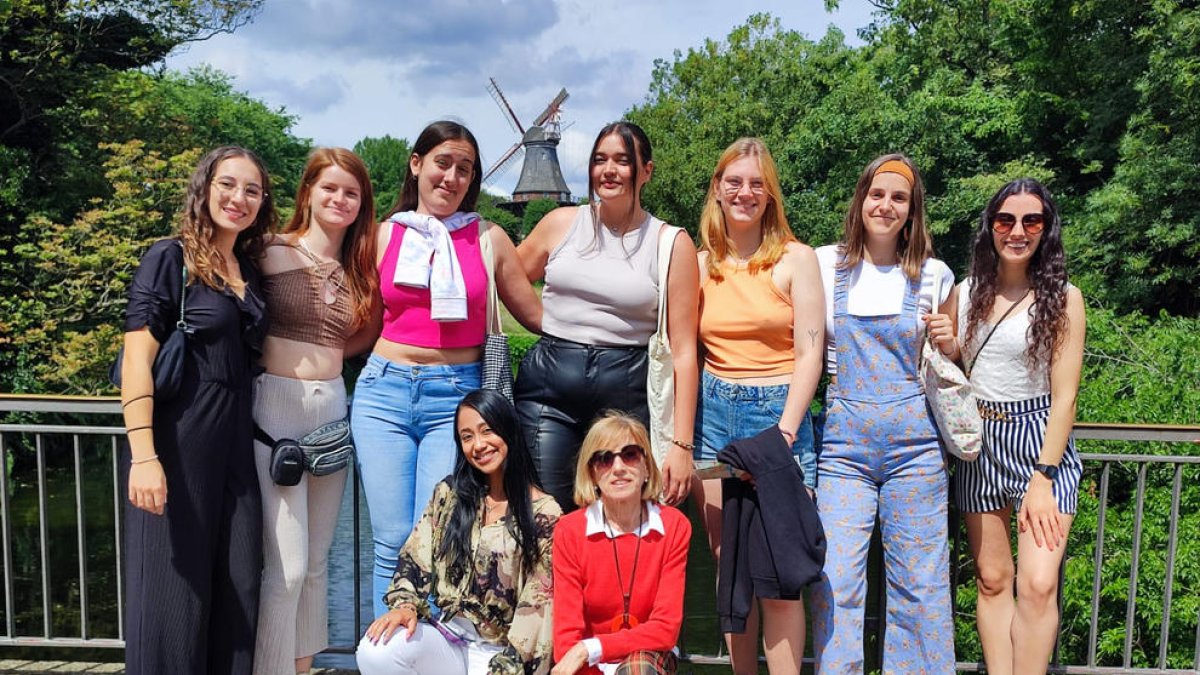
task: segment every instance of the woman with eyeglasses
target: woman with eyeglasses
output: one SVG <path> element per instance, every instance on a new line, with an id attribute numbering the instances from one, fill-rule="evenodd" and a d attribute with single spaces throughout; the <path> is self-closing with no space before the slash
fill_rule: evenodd
<path id="1" fill-rule="evenodd" d="M 488 272 L 481 241 L 486 237 L 492 251 L 494 282 L 500 298 L 521 324 L 536 332 L 541 328 L 541 307 L 507 235 L 474 212 L 481 186 L 482 167 L 477 140 L 464 125 L 451 121 L 438 121 L 427 126 L 415 140 L 398 200 L 378 230 L 376 245 L 383 329 L 356 383 L 351 419 L 357 460 L 374 538 L 373 592 L 376 616 L 388 611 L 383 599 L 395 571 L 399 553 L 413 525 L 431 499 L 436 484 L 454 469 L 454 423 L 456 406 L 463 396 L 481 386 L 483 345 L 486 335 Z"/>
<path id="2" fill-rule="evenodd" d="M 1058 210 L 1048 190 L 1038 182 L 1027 178 L 1009 182 L 994 195 L 983 212 L 975 238 L 969 275 L 948 299 L 945 313 L 929 316 L 930 335 L 942 351 L 966 366 L 984 418 L 984 441 L 981 456 L 974 462 L 957 462 L 954 481 L 956 503 L 966 523 L 978 588 L 977 623 L 988 673 L 1046 673 L 1058 630 L 1058 574 L 1076 507 L 1081 465 L 1072 437 L 1085 337 L 1085 315 L 1082 293 L 1068 281 Z M 1018 530 L 1015 569 L 1010 541 L 1014 505 Z"/>
<path id="3" fill-rule="evenodd" d="M 935 257 L 925 222 L 924 189 L 917 167 L 905 156 L 891 153 L 868 163 L 857 183 L 840 244 L 817 248 L 825 295 L 827 369 L 832 377 L 827 393 L 826 420 L 818 463 L 818 508 L 828 543 L 823 579 L 815 584 L 812 599 L 814 644 L 818 673 L 863 672 L 865 656 L 863 642 L 868 547 L 878 521 L 887 583 L 883 671 L 949 674 L 955 671 L 947 531 L 948 479 L 939 437 L 917 375 L 924 334 L 923 317 L 943 306 L 953 284 L 953 273 Z"/>
<path id="4" fill-rule="evenodd" d="M 365 675 L 544 675 L 549 668 L 551 653 L 551 537 L 561 512 L 555 500 L 541 491 L 511 403 L 497 391 L 477 390 L 467 395 L 457 407 L 455 439 L 458 451 L 454 473 L 438 484 L 429 505 L 406 542 L 385 599 L 390 609 L 371 624 L 357 649 L 357 668 Z"/>
<path id="5" fill-rule="evenodd" d="M 262 511 L 253 451 L 251 387 L 268 322 L 256 263 L 276 218 L 267 170 L 250 150 L 228 145 L 211 151 L 202 159 L 189 179 L 177 237 L 154 243 L 141 260 L 129 287 L 126 311 L 121 396 L 129 450 L 121 456 L 121 478 L 128 494 L 123 527 L 124 540 L 126 673 L 142 675 L 227 673 L 250 674 L 254 657 L 262 556 Z M 178 392 L 156 391 L 154 365 L 160 350 L 175 331 L 185 331 L 185 352 Z"/>
<path id="6" fill-rule="evenodd" d="M 675 648 L 682 620 L 684 585 L 691 524 L 678 509 L 656 502 L 662 476 L 649 452 L 649 435 L 640 421 L 622 413 L 608 412 L 593 424 L 583 442 L 577 464 L 574 497 L 580 509 L 562 517 L 554 533 L 554 675 L 594 674 L 661 675 L 676 672 Z"/>
<path id="7" fill-rule="evenodd" d="M 371 316 L 379 282 L 375 272 L 375 226 L 372 188 L 365 164 L 354 152 L 340 148 L 318 148 L 311 153 L 300 180 L 295 212 L 281 234 L 271 240 L 262 259 L 263 291 L 271 321 L 263 349 L 263 373 L 254 382 L 254 422 L 272 439 L 298 439 L 324 425 L 344 419 L 348 413 L 346 390 L 341 376 L 344 357 L 366 351 L 376 335 Z M 254 447 L 263 504 L 264 530 L 264 564 L 254 671 L 266 675 L 309 672 L 313 656 L 328 647 L 327 592 L 328 558 L 346 479 L 346 470 L 320 476 L 304 471 L 295 485 L 277 485 L 271 475 L 272 446 L 258 439 Z"/>
<path id="8" fill-rule="evenodd" d="M 514 394 L 542 483 L 566 511 L 573 510 L 572 491 L 580 445 L 592 420 L 604 409 L 624 410 L 648 425 L 647 379 L 649 370 L 648 344 L 659 323 L 659 294 L 667 294 L 665 323 L 673 359 L 674 392 L 672 442 L 663 459 L 664 500 L 672 505 L 686 498 L 692 482 L 693 423 L 697 381 L 695 350 L 698 277 L 694 246 L 684 231 L 664 237 L 665 224 L 644 210 L 640 197 L 654 170 L 650 140 L 638 125 L 624 121 L 607 124 L 597 135 L 590 157 L 588 192 L 591 204 L 555 209 L 543 218 L 518 248 L 529 281 L 544 280 L 542 337 L 527 354 L 519 367 Z M 666 288 L 659 288 L 659 246 L 671 246 Z"/>
<path id="9" fill-rule="evenodd" d="M 816 455 L 809 407 L 823 363 L 824 305 L 817 259 L 812 249 L 796 240 L 787 222 L 775 162 L 761 139 L 742 137 L 725 149 L 714 170 L 701 218 L 699 338 L 703 354 L 701 393 L 696 416 L 696 461 L 712 463 L 720 450 L 733 441 L 751 437 L 770 427 L 777 427 L 791 446 L 810 490 L 816 486 Z M 743 631 L 725 633 L 734 673 L 758 673 L 757 640 L 760 611 L 768 666 L 771 674 L 799 673 L 805 640 L 804 608 L 802 598 L 761 598 L 752 608 Z M 721 480 L 698 481 L 696 491 L 714 556 L 720 556 L 722 520 Z"/>

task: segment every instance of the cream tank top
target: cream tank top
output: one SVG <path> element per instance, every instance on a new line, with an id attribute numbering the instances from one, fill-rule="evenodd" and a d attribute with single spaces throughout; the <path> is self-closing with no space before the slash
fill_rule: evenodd
<path id="1" fill-rule="evenodd" d="M 594 346 L 646 346 L 657 325 L 658 279 L 657 244 L 662 221 L 650 215 L 636 228 L 622 235 L 615 235 L 606 227 L 595 227 L 591 209 L 585 205 L 578 208 L 578 213 L 562 243 L 549 254 L 544 275 L 542 331 L 551 336 Z"/>
<path id="2" fill-rule="evenodd" d="M 1002 322 L 980 352 L 979 346 L 995 324 L 985 323 L 979 325 L 972 341 L 963 347 L 964 365 L 975 357 L 970 379 L 977 397 L 985 400 L 998 402 L 1027 400 L 1050 393 L 1049 365 L 1044 363 L 1032 368 L 1025 359 L 1028 348 L 1027 336 L 1033 304 L 1026 311 L 1013 313 Z M 958 334 L 963 337 L 966 333 L 969 307 L 970 278 L 960 285 L 958 301 Z"/>

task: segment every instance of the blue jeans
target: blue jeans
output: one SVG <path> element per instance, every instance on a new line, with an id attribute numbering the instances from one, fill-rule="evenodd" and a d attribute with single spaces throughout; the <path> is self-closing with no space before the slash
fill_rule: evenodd
<path id="1" fill-rule="evenodd" d="M 435 485 L 453 471 L 457 451 L 454 436 L 454 417 L 457 406 L 465 394 L 480 387 L 481 369 L 480 364 L 418 366 L 395 363 L 373 353 L 358 378 L 352 402 L 351 422 L 359 474 L 367 502 L 374 542 L 373 594 L 376 618 L 387 611 L 382 599 L 393 577 L 401 548 L 432 495 Z"/>
<path id="2" fill-rule="evenodd" d="M 714 462 L 718 452 L 733 441 L 751 437 L 772 426 L 778 425 L 783 413 L 789 388 L 787 384 L 766 386 L 744 385 L 722 380 L 704 370 L 700 385 L 700 400 L 696 412 L 694 460 Z M 811 414 L 806 411 L 792 447 L 803 474 L 805 485 L 811 488 L 816 486 L 816 457 Z"/>

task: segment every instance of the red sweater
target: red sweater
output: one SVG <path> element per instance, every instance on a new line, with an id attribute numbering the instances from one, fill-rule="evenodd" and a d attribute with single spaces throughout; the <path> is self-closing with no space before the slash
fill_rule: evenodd
<path id="1" fill-rule="evenodd" d="M 665 535 L 651 530 L 643 537 L 631 596 L 630 613 L 639 623 L 634 627 L 612 632 L 612 620 L 622 613 L 622 594 L 628 589 L 638 538 L 630 533 L 615 538 L 623 583 L 618 584 L 611 540 L 603 531 L 586 537 L 586 509 L 580 509 L 560 518 L 555 529 L 552 562 L 554 586 L 553 630 L 554 657 L 556 661 L 581 640 L 595 636 L 602 645 L 601 663 L 618 662 L 631 653 L 642 650 L 667 651 L 675 648 L 682 620 L 686 565 L 692 525 L 681 512 L 672 507 L 660 506 Z M 598 668 L 586 667 L 581 673 L 599 673 Z"/>

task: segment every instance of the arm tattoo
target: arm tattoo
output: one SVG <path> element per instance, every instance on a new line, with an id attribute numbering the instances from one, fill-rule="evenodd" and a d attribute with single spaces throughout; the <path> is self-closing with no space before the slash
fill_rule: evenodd
<path id="1" fill-rule="evenodd" d="M 815 347 L 815 342 L 818 332 L 817 330 L 809 329 L 807 332 L 810 337 L 811 345 Z"/>

